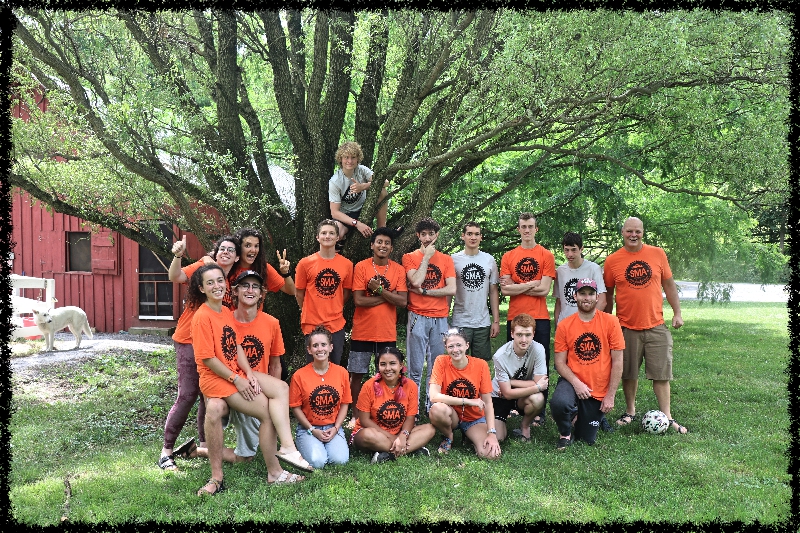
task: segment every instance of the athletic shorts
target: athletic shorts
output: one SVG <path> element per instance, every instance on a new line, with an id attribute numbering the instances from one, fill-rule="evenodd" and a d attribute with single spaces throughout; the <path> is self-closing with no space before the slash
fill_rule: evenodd
<path id="1" fill-rule="evenodd" d="M 377 373 L 377 356 L 387 347 L 396 347 L 396 341 L 380 342 L 361 341 L 351 340 L 351 348 L 348 359 L 347 369 L 350 373 L 363 374 L 368 373 L 371 360 L 375 356 L 375 369 Z"/>
<path id="2" fill-rule="evenodd" d="M 665 323 L 652 328 L 644 330 L 634 330 L 623 327 L 622 329 L 625 342 L 625 348 L 623 352 L 623 370 L 622 379 L 638 379 L 640 369 L 643 359 L 645 363 L 645 374 L 647 379 L 654 380 L 669 380 L 673 379 L 672 370 L 673 355 L 672 355 L 673 339 Z"/>
<path id="3" fill-rule="evenodd" d="M 491 326 L 485 326 L 487 327 L 471 328 L 464 327 L 460 328 L 466 340 L 469 344 L 469 354 L 484 360 L 488 362 L 492 360 L 493 354 L 491 344 Z"/>
<path id="4" fill-rule="evenodd" d="M 518 400 L 516 400 L 498 397 L 492 397 L 492 400 L 495 419 L 499 420 L 505 423 L 511 410 L 518 410 Z"/>
<path id="5" fill-rule="evenodd" d="M 259 443 L 259 435 L 260 421 L 256 418 L 239 412 L 229 407 L 229 414 L 221 420 L 224 428 L 230 425 L 234 426 L 236 437 L 236 445 L 234 452 L 237 456 L 244 457 L 252 457 L 256 455 L 257 450 Z"/>

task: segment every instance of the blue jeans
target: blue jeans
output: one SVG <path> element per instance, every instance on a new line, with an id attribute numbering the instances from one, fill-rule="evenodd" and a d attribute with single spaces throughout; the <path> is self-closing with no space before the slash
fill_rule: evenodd
<path id="1" fill-rule="evenodd" d="M 416 383 L 420 391 L 422 390 L 421 384 L 424 365 L 427 361 L 426 400 L 424 411 L 428 411 L 430 407 L 429 394 L 429 386 L 430 376 L 435 358 L 446 353 L 443 341 L 442 334 L 447 332 L 449 325 L 446 317 L 439 318 L 427 317 L 408 310 L 408 320 L 406 346 L 409 372 L 407 376 Z"/>
<path id="2" fill-rule="evenodd" d="M 321 469 L 327 464 L 344 464 L 348 462 L 349 458 L 349 447 L 342 427 L 330 442 L 324 443 L 312 435 L 309 435 L 306 429 L 298 424 L 296 434 L 296 445 L 304 459 L 316 469 Z M 332 424 L 322 426 L 314 426 L 314 429 L 326 430 L 334 426 Z"/>

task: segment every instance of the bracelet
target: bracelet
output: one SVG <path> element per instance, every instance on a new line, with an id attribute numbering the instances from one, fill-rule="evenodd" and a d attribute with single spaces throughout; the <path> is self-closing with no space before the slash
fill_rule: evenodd
<path id="1" fill-rule="evenodd" d="M 379 288 L 377 292 L 378 294 L 382 294 L 383 290 L 383 285 L 379 285 Z"/>
<path id="2" fill-rule="evenodd" d="M 280 274 L 284 279 L 287 278 L 291 277 L 291 270 L 285 274 L 279 271 Z"/>
<path id="3" fill-rule="evenodd" d="M 403 430 L 402 433 L 406 435 L 407 439 L 410 436 L 410 432 L 407 430 Z"/>
<path id="4" fill-rule="evenodd" d="M 178 259 L 182 258 L 182 255 L 173 254 L 174 256 L 174 258 L 178 258 Z"/>
<path id="5" fill-rule="evenodd" d="M 313 430 L 314 430 L 313 426 L 312 426 L 307 429 L 307 433 L 310 435 L 313 435 Z"/>

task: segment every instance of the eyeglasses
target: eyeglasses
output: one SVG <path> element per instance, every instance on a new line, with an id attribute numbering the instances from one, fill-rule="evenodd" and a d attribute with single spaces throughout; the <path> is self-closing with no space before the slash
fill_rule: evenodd
<path id="1" fill-rule="evenodd" d="M 462 328 L 454 327 L 449 329 L 445 332 L 441 334 L 442 338 L 445 339 L 450 336 L 453 335 L 458 335 L 463 337 L 464 333 Z"/>
<path id="2" fill-rule="evenodd" d="M 226 252 L 234 254 L 236 253 L 236 249 L 233 247 L 219 247 L 218 250 L 218 252 Z"/>
<path id="3" fill-rule="evenodd" d="M 250 289 L 255 290 L 259 290 L 263 287 L 260 284 L 256 283 L 241 283 L 237 286 L 246 290 Z"/>

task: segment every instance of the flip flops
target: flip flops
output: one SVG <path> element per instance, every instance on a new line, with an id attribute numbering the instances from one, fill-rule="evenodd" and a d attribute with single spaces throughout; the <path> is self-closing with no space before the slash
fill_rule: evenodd
<path id="1" fill-rule="evenodd" d="M 688 433 L 688 429 L 677 422 L 673 419 L 669 419 L 670 428 L 674 428 L 676 432 L 680 434 L 684 434 Z M 677 425 L 678 427 L 676 430 L 673 426 L 673 425 Z"/>
<path id="2" fill-rule="evenodd" d="M 183 459 L 188 459 L 192 458 L 191 454 L 197 450 L 197 447 L 194 436 L 173 451 L 173 456 L 182 458 Z"/>
<path id="3" fill-rule="evenodd" d="M 515 429 L 511 431 L 513 432 L 511 433 L 515 436 L 514 437 L 520 440 L 524 443 L 526 443 L 530 442 L 531 438 L 530 437 L 526 437 L 522 434 L 522 430 L 520 429 Z"/>
<path id="4" fill-rule="evenodd" d="M 278 478 L 274 481 L 267 483 L 271 485 L 294 484 L 305 480 L 305 476 L 298 475 L 284 470 Z"/>
<path id="5" fill-rule="evenodd" d="M 277 459 L 281 462 L 285 464 L 307 472 L 313 472 L 314 470 L 312 466 L 304 459 L 298 450 L 287 454 L 276 454 Z"/>
<path id="6" fill-rule="evenodd" d="M 626 412 L 616 420 L 616 424 L 620 426 L 626 426 L 638 419 L 636 414 L 630 414 Z"/>

